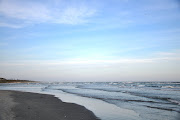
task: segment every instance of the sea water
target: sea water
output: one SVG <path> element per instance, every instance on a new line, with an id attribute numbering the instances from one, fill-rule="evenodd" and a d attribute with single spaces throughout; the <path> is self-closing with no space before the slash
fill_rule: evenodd
<path id="1" fill-rule="evenodd" d="M 54 95 L 60 99 L 65 102 L 75 103 L 84 106 L 88 109 L 92 111 L 96 116 L 103 120 L 145 120 L 143 119 L 150 120 L 180 120 L 180 82 L 71 82 L 66 82 L 62 83 L 63 82 L 58 82 L 54 83 L 20 83 L 0 84 L 0 90 L 13 90 L 31 92 L 39 93 L 48 94 Z"/>

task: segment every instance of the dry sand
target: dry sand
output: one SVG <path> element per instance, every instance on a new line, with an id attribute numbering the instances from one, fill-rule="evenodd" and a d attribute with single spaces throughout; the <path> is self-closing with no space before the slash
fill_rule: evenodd
<path id="1" fill-rule="evenodd" d="M 47 95 L 34 93 L 23 92 L 11 91 L 0 91 L 0 120 L 99 120 L 92 112 L 88 110 L 84 107 L 76 104 L 63 102 L 57 98 L 51 95 Z"/>

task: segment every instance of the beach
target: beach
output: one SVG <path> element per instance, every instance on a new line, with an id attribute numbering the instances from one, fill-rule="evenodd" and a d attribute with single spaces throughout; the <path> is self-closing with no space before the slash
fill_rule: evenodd
<path id="1" fill-rule="evenodd" d="M 92 112 L 88 110 L 84 107 L 73 103 L 66 103 L 57 98 L 52 95 L 38 94 L 39 93 L 22 92 L 14 91 L 0 90 L 0 120 L 99 120 Z"/>
<path id="2" fill-rule="evenodd" d="M 50 120 L 48 119 L 57 120 L 95 120 L 99 119 L 104 120 L 155 120 L 159 119 L 168 120 L 179 120 L 180 116 L 180 97 L 179 93 L 180 89 L 180 82 L 96 82 L 92 83 L 84 82 L 62 82 L 57 83 L 51 82 L 53 83 L 1 83 L 0 86 L 0 120 L 28 120 L 32 119 L 39 120 Z"/>

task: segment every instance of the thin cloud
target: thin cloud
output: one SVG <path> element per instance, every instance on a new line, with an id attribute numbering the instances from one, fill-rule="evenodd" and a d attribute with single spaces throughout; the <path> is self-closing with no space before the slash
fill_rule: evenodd
<path id="1" fill-rule="evenodd" d="M 0 46 L 7 46 L 8 44 L 9 43 L 1 42 L 0 41 Z"/>
<path id="2" fill-rule="evenodd" d="M 152 11 L 161 10 L 165 10 L 174 9 L 178 9 L 179 8 L 179 4 L 178 6 L 177 2 L 170 0 L 150 0 L 150 4 L 144 7 L 148 10 L 152 10 L 150 11 L 154 10 Z"/>
<path id="3" fill-rule="evenodd" d="M 137 64 L 148 63 L 152 63 L 166 61 L 179 61 L 180 59 L 180 57 L 158 57 L 160 58 L 155 58 L 139 59 L 131 59 L 133 58 L 125 59 L 108 60 L 80 60 L 82 59 L 76 60 L 66 60 L 60 61 L 62 60 L 56 61 L 49 61 L 51 60 L 43 61 L 35 60 L 29 61 L 13 62 L 1 62 L 0 66 L 17 66 L 21 65 L 19 66 L 30 65 L 43 65 L 47 66 L 51 65 L 49 66 L 58 65 L 102 65 L 119 64 Z"/>
<path id="4" fill-rule="evenodd" d="M 15 28 L 21 28 L 25 26 L 25 25 L 20 24 L 16 25 L 17 24 L 12 24 L 1 22 L 0 23 L 0 27 L 4 27 Z"/>
<path id="5" fill-rule="evenodd" d="M 153 62 L 152 59 L 122 59 L 118 60 L 75 60 L 59 61 L 30 61 L 14 62 L 1 62 L 0 66 L 21 66 L 36 65 L 40 66 L 43 65 L 47 66 L 62 65 L 100 65 L 115 64 L 128 64 L 143 63 L 149 63 Z"/>
<path id="6" fill-rule="evenodd" d="M 177 58 L 175 57 L 180 57 L 180 49 L 176 49 L 176 50 L 168 52 L 158 52 L 154 54 L 157 55 L 161 57 L 172 57 Z"/>
<path id="7" fill-rule="evenodd" d="M 92 16 L 96 13 L 96 9 L 90 7 L 86 4 L 85 3 L 81 4 L 72 4 L 70 3 L 66 4 L 62 4 L 66 2 L 67 1 L 63 0 L 60 2 L 54 2 L 54 4 L 49 5 L 46 3 L 42 3 L 26 1 L 26 2 L 18 0 L 1 0 L 0 5 L 0 15 L 2 16 L 4 16 L 0 18 L 4 20 L 2 21 L 12 21 L 10 22 L 5 23 L 0 22 L 0 26 L 16 28 L 20 28 L 19 25 L 13 25 L 13 22 L 16 21 L 21 21 L 26 24 L 41 23 L 49 23 L 68 24 L 80 24 L 88 22 L 88 18 Z M 13 21 L 9 19 L 14 19 Z M 55 5 L 58 4 L 60 5 Z M 61 6 L 64 5 L 66 6 Z"/>
<path id="8" fill-rule="evenodd" d="M 19 19 L 25 20 L 36 21 L 36 20 L 39 21 L 45 20 L 49 19 L 49 11 L 44 5 L 32 3 L 22 3 L 19 1 L 6 0 L 2 0 L 0 6 L 0 10 L 1 14 L 7 17 Z"/>

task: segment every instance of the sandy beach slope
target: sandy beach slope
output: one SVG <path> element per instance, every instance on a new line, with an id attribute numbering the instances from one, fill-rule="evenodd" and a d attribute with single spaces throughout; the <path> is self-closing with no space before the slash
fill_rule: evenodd
<path id="1" fill-rule="evenodd" d="M 88 110 L 84 107 L 76 104 L 70 103 L 65 103 L 51 95 L 47 95 L 34 93 L 23 92 L 11 91 L 4 91 L 0 90 L 0 120 L 99 120 L 92 112 Z"/>

